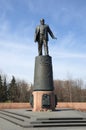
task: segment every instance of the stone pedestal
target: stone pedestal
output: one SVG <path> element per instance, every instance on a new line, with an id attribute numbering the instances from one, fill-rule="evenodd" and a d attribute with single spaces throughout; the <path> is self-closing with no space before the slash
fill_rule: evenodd
<path id="1" fill-rule="evenodd" d="M 34 97 L 34 107 L 33 107 L 33 111 L 47 111 L 47 110 L 55 110 L 55 97 L 53 91 L 35 91 L 33 92 L 33 97 Z M 49 103 L 47 102 L 47 105 L 45 101 L 45 106 L 43 102 L 43 95 L 45 95 L 45 96 L 48 95 L 50 97 L 50 100 Z M 45 100 L 46 100 L 46 99 Z M 44 106 L 43 105 L 44 105 Z"/>
<path id="2" fill-rule="evenodd" d="M 52 64 L 52 58 L 49 56 L 37 56 L 35 59 L 35 65 L 34 76 L 34 80 L 33 95 L 33 111 L 39 111 L 50 110 L 54 110 L 55 108 L 55 96 L 53 92 L 54 89 L 53 84 L 53 79 Z"/>

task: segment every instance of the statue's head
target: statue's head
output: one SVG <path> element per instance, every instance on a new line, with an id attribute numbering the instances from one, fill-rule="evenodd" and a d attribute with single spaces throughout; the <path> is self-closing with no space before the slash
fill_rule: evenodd
<path id="1" fill-rule="evenodd" d="M 43 18 L 41 20 L 40 18 L 40 22 L 43 26 L 45 22 L 45 20 Z"/>

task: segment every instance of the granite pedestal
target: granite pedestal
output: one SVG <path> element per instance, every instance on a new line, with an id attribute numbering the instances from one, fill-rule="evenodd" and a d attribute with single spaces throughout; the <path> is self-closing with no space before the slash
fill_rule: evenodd
<path id="1" fill-rule="evenodd" d="M 55 96 L 53 91 L 54 89 L 53 82 L 53 78 L 52 63 L 52 59 L 51 57 L 47 55 L 48 56 L 37 56 L 35 59 L 35 64 L 34 77 L 34 81 L 33 96 L 33 111 L 41 111 L 54 110 L 55 108 Z"/>

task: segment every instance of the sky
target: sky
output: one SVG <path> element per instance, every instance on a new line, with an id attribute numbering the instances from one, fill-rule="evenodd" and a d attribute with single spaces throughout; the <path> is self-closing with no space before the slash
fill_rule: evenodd
<path id="1" fill-rule="evenodd" d="M 40 24 L 40 19 L 43 18 L 45 19 L 45 23 L 48 24 L 54 34 L 57 38 L 57 40 L 52 39 L 49 35 L 49 44 L 48 42 L 49 50 L 49 54 L 52 58 L 53 72 L 53 79 L 56 80 L 56 79 L 65 80 L 69 78 L 86 80 L 86 0 L 0 0 L 0 73 L 4 73 L 5 74 L 10 78 L 14 75 L 16 78 L 27 81 L 29 84 L 29 82 L 33 83 L 34 81 L 34 75 L 35 57 L 38 56 L 38 51 L 37 47 L 38 47 L 37 43 L 34 43 L 34 34 L 36 26 Z"/>

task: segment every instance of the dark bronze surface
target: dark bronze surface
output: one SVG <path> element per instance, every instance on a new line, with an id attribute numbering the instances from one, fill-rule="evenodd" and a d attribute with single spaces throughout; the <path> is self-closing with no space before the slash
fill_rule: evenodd
<path id="1" fill-rule="evenodd" d="M 35 30 L 35 33 L 34 42 L 38 42 L 38 53 L 39 55 L 43 55 L 42 50 L 43 44 L 44 46 L 44 53 L 45 55 L 49 55 L 48 44 L 48 39 L 49 41 L 48 34 L 50 34 L 50 35 L 53 39 L 57 39 L 56 38 L 50 28 L 46 23 L 45 25 L 45 20 L 43 19 L 40 20 L 40 25 L 37 26 Z"/>
<path id="2" fill-rule="evenodd" d="M 34 80 L 34 86 L 33 90 L 36 91 L 52 91 L 54 89 L 53 84 L 53 79 L 52 64 L 52 60 L 50 56 L 37 56 L 35 59 L 35 65 Z"/>

